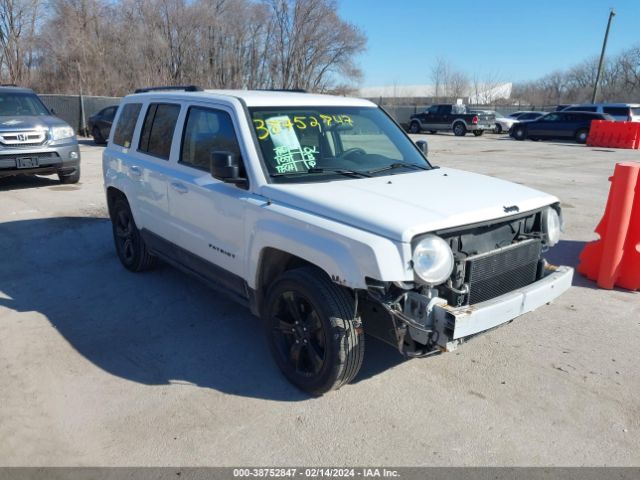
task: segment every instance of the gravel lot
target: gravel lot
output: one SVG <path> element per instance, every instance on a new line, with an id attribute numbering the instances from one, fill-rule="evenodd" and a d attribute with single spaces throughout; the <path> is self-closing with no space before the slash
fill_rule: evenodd
<path id="1" fill-rule="evenodd" d="M 138 276 L 123 269 L 115 256 L 105 205 L 100 166 L 102 149 L 88 142 L 82 147 L 83 177 L 80 185 L 60 185 L 54 177 L 0 179 L 0 406 L 0 466 L 133 465 L 390 465 L 583 465 L 640 466 L 640 293 L 601 290 L 578 275 L 571 290 L 554 303 L 465 344 L 457 352 L 419 360 L 405 361 L 392 349 L 368 337 L 366 362 L 356 382 L 316 400 L 307 398 L 286 382 L 271 360 L 255 319 L 244 309 L 168 266 Z M 564 241 L 549 254 L 553 262 L 575 266 L 584 243 L 597 237 L 592 231 L 601 218 L 615 162 L 640 160 L 640 152 L 591 148 L 570 143 L 516 142 L 504 136 L 463 137 L 442 134 L 415 136 L 428 139 L 434 164 L 466 169 L 522 183 L 557 195 L 563 202 L 567 226 Z"/>

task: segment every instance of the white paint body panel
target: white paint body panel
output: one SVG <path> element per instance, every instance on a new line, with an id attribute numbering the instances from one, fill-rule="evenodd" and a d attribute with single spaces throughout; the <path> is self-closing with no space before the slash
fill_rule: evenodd
<path id="1" fill-rule="evenodd" d="M 277 202 L 371 232 L 398 241 L 408 243 L 417 234 L 511 216 L 513 212 L 505 214 L 504 207 L 517 205 L 521 213 L 558 202 L 556 197 L 511 182 L 459 170 L 442 168 L 428 171 L 417 171 L 400 175 L 310 184 L 273 184 L 263 187 L 261 192 L 264 196 Z"/>

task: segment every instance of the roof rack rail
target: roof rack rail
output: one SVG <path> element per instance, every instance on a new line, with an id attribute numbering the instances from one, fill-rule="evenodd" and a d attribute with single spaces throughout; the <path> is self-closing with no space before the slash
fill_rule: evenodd
<path id="1" fill-rule="evenodd" d="M 283 92 L 304 93 L 308 93 L 307 90 L 299 88 L 266 88 L 262 89 L 257 89 L 255 90 L 262 91 L 266 91 Z"/>
<path id="2" fill-rule="evenodd" d="M 7 84 L 0 84 L 0 87 L 18 87 L 18 85 L 10 83 L 5 83 Z"/>
<path id="3" fill-rule="evenodd" d="M 176 90 L 180 91 L 193 92 L 202 91 L 202 88 L 195 85 L 181 85 L 179 86 L 165 86 L 149 87 L 139 88 L 134 91 L 134 93 L 145 93 L 155 91 L 176 91 Z"/>

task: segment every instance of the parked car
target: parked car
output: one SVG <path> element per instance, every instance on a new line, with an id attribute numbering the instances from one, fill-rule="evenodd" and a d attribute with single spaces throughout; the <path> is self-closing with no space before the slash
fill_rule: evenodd
<path id="1" fill-rule="evenodd" d="M 573 269 L 547 265 L 542 253 L 559 241 L 562 222 L 559 200 L 554 196 L 492 177 L 432 165 L 421 150 L 381 108 L 364 99 L 275 91 L 153 91 L 125 96 L 116 116 L 114 131 L 103 154 L 103 173 L 116 253 L 125 268 L 135 272 L 151 269 L 160 257 L 236 299 L 260 318 L 276 363 L 292 384 L 315 396 L 344 385 L 355 377 L 363 361 L 365 332 L 392 345 L 408 358 L 453 350 L 467 338 L 510 321 L 555 299 L 571 286 Z M 255 335 L 256 324 L 245 324 L 246 335 Z"/>
<path id="2" fill-rule="evenodd" d="M 616 121 L 627 121 L 640 122 L 640 104 L 618 103 L 599 103 L 597 104 L 582 104 L 569 106 L 563 109 L 563 111 L 580 111 L 602 113 L 611 115 Z"/>
<path id="3" fill-rule="evenodd" d="M 113 105 L 104 108 L 89 117 L 88 122 L 89 131 L 91 131 L 95 144 L 105 144 L 109 136 L 112 125 L 118 106 L 119 105 Z"/>
<path id="4" fill-rule="evenodd" d="M 563 111 L 549 113 L 536 120 L 523 121 L 515 123 L 508 134 L 517 140 L 524 140 L 528 138 L 532 140 L 547 139 L 573 139 L 578 143 L 585 143 L 588 137 L 590 127 L 593 120 L 614 120 L 610 115 L 587 112 L 568 112 Z"/>
<path id="5" fill-rule="evenodd" d="M 73 128 L 52 113 L 32 90 L 25 88 L 2 86 L 0 90 L 0 177 L 24 174 L 35 174 L 44 175 L 57 174 L 61 183 L 77 183 L 80 178 L 80 154 L 77 139 Z"/>
<path id="6" fill-rule="evenodd" d="M 511 114 L 507 117 L 514 119 L 518 121 L 533 120 L 537 119 L 546 114 L 548 112 L 536 111 L 519 111 Z"/>
<path id="7" fill-rule="evenodd" d="M 465 105 L 451 104 L 438 104 L 430 107 L 422 113 L 412 115 L 410 118 L 410 133 L 419 133 L 424 130 L 428 131 L 433 134 L 439 131 L 452 131 L 457 136 L 463 136 L 470 131 L 476 136 L 481 136 L 485 130 L 490 130 L 494 128 L 494 115 L 472 113 L 468 112 Z"/>
<path id="8" fill-rule="evenodd" d="M 476 111 L 476 112 L 495 116 L 494 132 L 498 134 L 504 132 L 508 132 L 513 125 L 516 121 L 516 119 L 509 117 L 507 117 L 500 113 L 496 111 L 485 110 L 483 111 Z"/>

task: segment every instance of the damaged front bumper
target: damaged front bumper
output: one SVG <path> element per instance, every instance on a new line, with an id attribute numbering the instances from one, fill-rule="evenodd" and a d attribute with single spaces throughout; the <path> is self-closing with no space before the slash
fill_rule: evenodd
<path id="1" fill-rule="evenodd" d="M 480 303 L 458 307 L 449 306 L 445 300 L 436 296 L 430 297 L 414 292 L 407 292 L 401 312 L 391 310 L 397 325 L 402 325 L 411 339 L 420 345 L 431 346 L 429 350 L 452 351 L 466 338 L 508 322 L 521 315 L 530 312 L 543 305 L 551 302 L 571 287 L 574 269 L 562 265 L 561 267 L 547 267 L 547 274 L 539 280 L 529 285 Z M 407 343 L 399 337 L 399 346 L 402 352 L 402 344 Z"/>

